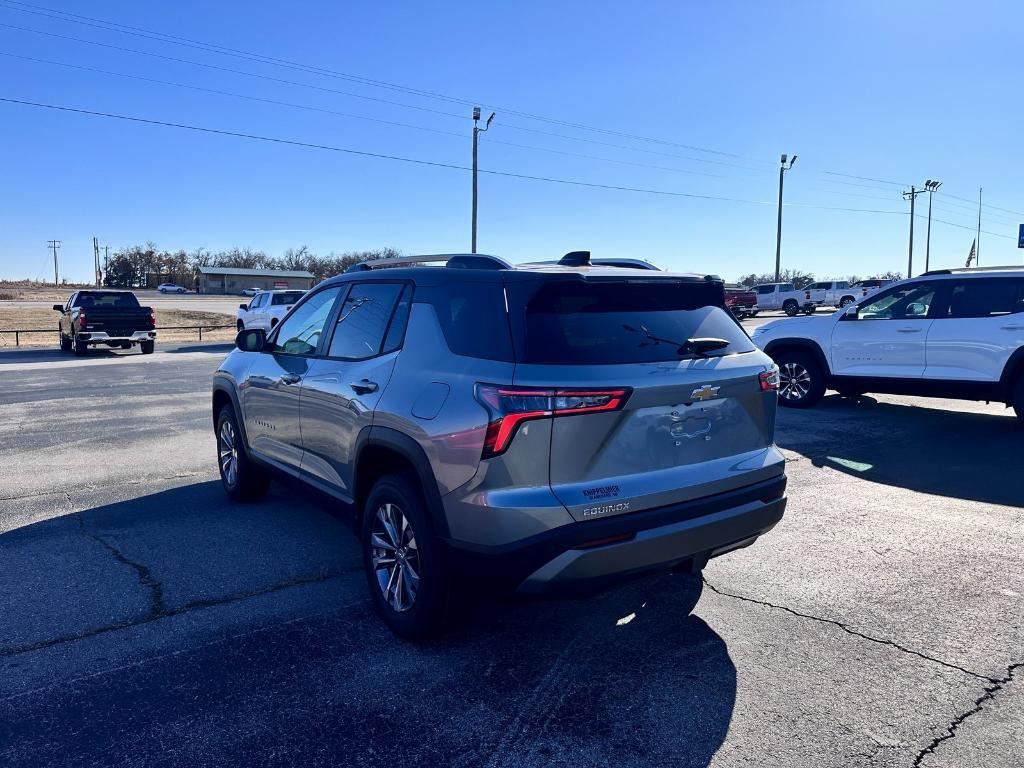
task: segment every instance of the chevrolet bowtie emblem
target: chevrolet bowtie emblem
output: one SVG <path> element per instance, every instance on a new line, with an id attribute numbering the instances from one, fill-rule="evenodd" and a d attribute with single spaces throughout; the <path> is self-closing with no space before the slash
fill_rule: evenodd
<path id="1" fill-rule="evenodd" d="M 721 387 L 713 387 L 709 385 L 704 385 L 694 390 L 691 394 L 691 401 L 706 401 L 717 398 Z"/>

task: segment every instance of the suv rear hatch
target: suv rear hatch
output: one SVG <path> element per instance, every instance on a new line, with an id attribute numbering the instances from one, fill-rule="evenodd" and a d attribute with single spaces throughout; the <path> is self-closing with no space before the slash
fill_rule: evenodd
<path id="1" fill-rule="evenodd" d="M 782 467 L 772 446 L 776 403 L 767 362 L 724 306 L 723 286 L 719 281 L 672 277 L 633 278 L 577 275 L 545 275 L 542 281 L 509 283 L 509 309 L 517 362 L 513 383 L 524 391 L 553 392 L 549 476 L 551 490 L 578 522 L 674 504 L 746 486 L 781 474 Z M 697 339 L 721 339 L 721 348 L 710 342 L 686 342 Z M 586 409 L 574 416 L 573 407 Z"/>

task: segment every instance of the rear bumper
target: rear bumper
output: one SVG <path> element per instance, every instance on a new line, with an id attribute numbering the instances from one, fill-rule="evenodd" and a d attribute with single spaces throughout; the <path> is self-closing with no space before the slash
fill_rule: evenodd
<path id="1" fill-rule="evenodd" d="M 122 342 L 121 343 L 131 342 L 134 343 L 156 339 L 156 330 L 149 330 L 147 331 L 135 331 L 129 335 L 109 335 L 107 332 L 99 331 L 78 332 L 75 339 L 89 343 Z"/>
<path id="2" fill-rule="evenodd" d="M 497 547 L 482 547 L 448 540 L 444 542 L 457 573 L 472 580 L 530 596 L 585 592 L 642 572 L 688 566 L 700 569 L 709 559 L 750 544 L 781 521 L 786 505 L 786 477 L 781 476 L 733 491 L 683 503 L 590 522 L 569 524 L 509 545 Z M 600 541 L 619 538 L 602 545 Z"/>

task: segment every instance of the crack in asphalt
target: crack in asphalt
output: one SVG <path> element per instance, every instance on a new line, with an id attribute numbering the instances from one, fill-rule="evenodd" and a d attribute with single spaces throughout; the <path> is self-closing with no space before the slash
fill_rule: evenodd
<path id="1" fill-rule="evenodd" d="M 300 576 L 255 589 L 234 593 L 217 598 L 207 598 L 191 601 L 177 608 L 165 609 L 161 612 L 119 622 L 105 626 L 0 650 L 0 658 L 7 658 L 25 653 L 44 649 L 67 643 L 86 639 L 111 632 L 143 625 L 167 618 L 183 615 L 192 611 L 234 603 L 290 588 L 333 580 L 363 570 L 362 565 L 353 567 Z"/>
<path id="2" fill-rule="evenodd" d="M 931 656 L 904 646 L 894 641 L 875 637 L 858 631 L 840 621 L 806 614 L 785 606 L 753 598 L 727 592 L 718 588 L 703 578 L 705 585 L 718 595 L 784 611 L 798 617 L 832 625 L 849 634 L 874 643 L 887 646 L 902 652 L 982 680 L 994 684 L 999 683 L 997 679 Z"/>
<path id="3" fill-rule="evenodd" d="M 997 679 L 990 679 L 992 684 L 984 688 L 984 693 L 975 700 L 973 707 L 954 718 L 947 727 L 943 734 L 935 738 L 923 749 L 918 753 L 913 763 L 913 768 L 920 768 L 925 760 L 929 755 L 934 754 L 942 743 L 956 737 L 959 727 L 965 720 L 983 711 L 986 703 L 994 699 L 996 695 L 1007 685 L 1014 680 L 1016 672 L 1024 666 L 1024 662 L 1018 662 L 1007 667 L 1007 673 L 1004 677 Z"/>
<path id="4" fill-rule="evenodd" d="M 112 544 L 100 536 L 89 531 L 86 527 L 83 515 L 78 515 L 79 530 L 88 538 L 100 544 L 120 563 L 127 566 L 136 572 L 140 585 L 144 587 L 150 592 L 151 598 L 149 617 L 157 617 L 165 612 L 163 597 L 163 587 L 160 581 L 153 577 L 146 565 L 133 561 Z M 66 494 L 67 501 L 71 503 L 70 495 Z"/>

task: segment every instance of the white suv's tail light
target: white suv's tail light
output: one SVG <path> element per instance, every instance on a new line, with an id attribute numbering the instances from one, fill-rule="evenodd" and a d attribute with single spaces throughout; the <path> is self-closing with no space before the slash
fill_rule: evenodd
<path id="1" fill-rule="evenodd" d="M 520 424 L 526 421 L 540 419 L 620 410 L 628 399 L 631 389 L 626 387 L 610 389 L 566 388 L 539 388 L 484 384 L 478 383 L 475 390 L 475 397 L 486 409 L 489 417 L 482 454 L 483 458 L 490 458 L 501 454 L 508 448 Z"/>

